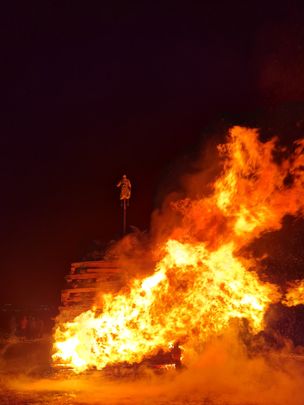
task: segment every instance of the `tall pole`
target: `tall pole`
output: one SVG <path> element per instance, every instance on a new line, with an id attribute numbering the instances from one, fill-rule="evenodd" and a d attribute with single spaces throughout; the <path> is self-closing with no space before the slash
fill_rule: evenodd
<path id="1" fill-rule="evenodd" d="M 125 198 L 123 201 L 123 235 L 127 234 L 126 233 L 126 215 L 127 211 L 126 200 Z"/>

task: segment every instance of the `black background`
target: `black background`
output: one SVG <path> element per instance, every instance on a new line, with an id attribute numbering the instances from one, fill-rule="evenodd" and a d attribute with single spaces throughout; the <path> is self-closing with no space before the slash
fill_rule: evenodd
<path id="1" fill-rule="evenodd" d="M 197 151 L 214 134 L 223 134 L 229 125 L 242 124 L 262 127 L 265 134 L 279 134 L 285 142 L 304 134 L 304 13 L 300 2 L 181 2 L 138 2 L 101 2 L 51 1 L 8 2 L 1 6 L 1 97 L 3 101 L 0 140 L 0 269 L 1 273 L 0 302 L 20 304 L 58 303 L 60 290 L 71 261 L 81 259 L 94 239 L 105 243 L 119 236 L 121 226 L 118 193 L 115 185 L 123 173 L 127 173 L 133 183 L 133 194 L 129 213 L 130 223 L 142 229 L 148 229 L 151 213 L 161 200 L 171 180 L 175 184 L 177 169 Z"/>

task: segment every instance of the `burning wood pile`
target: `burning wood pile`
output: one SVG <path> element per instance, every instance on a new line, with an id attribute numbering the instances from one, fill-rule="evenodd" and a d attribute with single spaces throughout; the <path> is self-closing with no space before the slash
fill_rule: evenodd
<path id="1" fill-rule="evenodd" d="M 70 274 L 66 276 L 67 288 L 62 291 L 61 296 L 61 307 L 59 307 L 59 314 L 56 319 L 56 325 L 71 322 L 82 313 L 88 310 L 95 305 L 96 310 L 102 312 L 102 305 L 97 306 L 97 295 L 102 296 L 106 294 L 117 294 L 122 287 L 126 284 L 125 275 L 125 269 L 120 268 L 117 261 L 113 260 L 100 260 L 98 261 L 87 261 L 72 263 L 71 267 Z M 178 345 L 173 345 L 169 351 L 164 352 L 161 350 L 155 355 L 145 359 L 145 364 L 158 369 L 179 366 L 180 364 L 181 351 Z"/>
<path id="2" fill-rule="evenodd" d="M 62 305 L 59 309 L 59 316 L 60 322 L 65 322 L 70 321 L 83 312 L 91 308 L 95 301 L 95 298 L 97 291 L 101 293 L 115 293 L 119 291 L 124 284 L 122 271 L 118 266 L 117 262 L 106 260 L 100 260 L 98 261 L 88 261 L 72 263 L 71 267 L 70 274 L 66 276 L 67 288 L 62 291 L 61 296 L 61 301 Z"/>
<path id="3" fill-rule="evenodd" d="M 221 173 L 209 186 L 207 194 L 171 202 L 170 207 L 176 218 L 162 225 L 164 231 L 152 247 L 156 264 L 150 275 L 132 280 L 118 292 L 110 291 L 106 293 L 98 291 L 95 301 L 89 309 L 81 308 L 80 314 L 67 322 L 62 319 L 56 328 L 53 359 L 55 363 L 66 364 L 78 373 L 91 368 L 103 369 L 107 366 L 122 363 L 137 364 L 162 350 L 166 354 L 179 343 L 183 353 L 182 362 L 189 365 L 197 355 L 204 350 L 204 345 L 213 337 L 223 334 L 232 322 L 245 320 L 248 334 L 255 335 L 265 328 L 265 315 L 271 304 L 279 302 L 292 305 L 303 304 L 302 282 L 298 281 L 282 288 L 261 278 L 260 258 L 249 256 L 246 252 L 251 243 L 266 232 L 280 230 L 285 215 L 302 216 L 304 211 L 304 140 L 297 141 L 291 152 L 279 146 L 276 138 L 262 143 L 256 130 L 234 127 L 230 132 L 226 143 L 218 147 L 222 165 Z M 65 292 L 63 301 L 67 305 L 75 300 L 81 305 L 81 294 L 93 292 L 87 284 L 74 296 L 71 288 Z M 67 281 L 89 280 L 103 269 L 94 270 L 91 274 L 88 267 L 79 280 L 74 271 Z"/>

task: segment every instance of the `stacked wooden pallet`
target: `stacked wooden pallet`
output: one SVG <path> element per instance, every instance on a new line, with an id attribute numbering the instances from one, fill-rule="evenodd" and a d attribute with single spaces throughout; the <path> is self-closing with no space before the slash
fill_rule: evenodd
<path id="1" fill-rule="evenodd" d="M 72 321 L 76 316 L 92 307 L 96 300 L 96 294 L 115 293 L 124 285 L 124 273 L 118 266 L 117 261 L 101 260 L 99 261 L 89 261 L 72 263 L 70 273 L 66 277 L 67 287 L 61 292 L 61 305 L 59 309 L 59 315 L 57 320 L 61 322 Z"/>

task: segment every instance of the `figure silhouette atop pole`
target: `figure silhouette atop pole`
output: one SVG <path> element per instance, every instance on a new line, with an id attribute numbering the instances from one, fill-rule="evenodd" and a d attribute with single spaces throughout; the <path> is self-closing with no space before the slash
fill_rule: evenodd
<path id="1" fill-rule="evenodd" d="M 129 200 L 131 196 L 131 183 L 130 181 L 125 174 L 121 177 L 123 178 L 118 182 L 117 187 L 120 187 L 120 197 L 121 205 L 123 209 L 123 233 L 125 236 L 126 232 L 126 226 L 127 220 L 126 222 L 127 212 L 127 206 L 129 206 Z"/>

